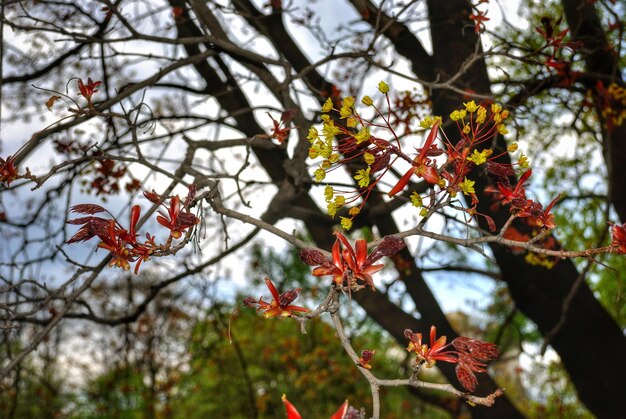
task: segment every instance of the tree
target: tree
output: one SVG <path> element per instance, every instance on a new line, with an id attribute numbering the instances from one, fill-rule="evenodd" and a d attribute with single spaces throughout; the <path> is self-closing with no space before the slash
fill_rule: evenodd
<path id="1" fill-rule="evenodd" d="M 245 0 L 226 3 L 178 0 L 143 2 L 105 0 L 98 2 L 4 2 L 3 37 L 13 47 L 4 49 L 3 98 L 11 118 L 28 122 L 37 115 L 51 123 L 2 157 L 2 227 L 7 235 L 19 234 L 3 265 L 5 341 L 18 339 L 21 325 L 33 324 L 34 335 L 3 367 L 3 376 L 16 380 L 13 370 L 62 320 L 75 318 L 114 325 L 134 322 L 164 289 L 201 273 L 243 247 L 263 229 L 304 250 L 303 260 L 336 279 L 332 299 L 343 286 L 367 314 L 399 342 L 422 342 L 412 331 L 426 332 L 433 326 L 451 342 L 462 343 L 427 284 L 413 248 L 398 246 L 398 239 L 416 235 L 466 247 L 493 259 L 517 309 L 527 317 L 558 354 L 584 405 L 597 416 L 609 417 L 620 409 L 620 380 L 626 373 L 626 362 L 619 357 L 596 356 L 598 341 L 618 354 L 626 351 L 623 329 L 596 298 L 585 280 L 602 253 L 624 253 L 625 227 L 597 222 L 586 250 L 566 252 L 551 231 L 555 224 L 551 212 L 569 205 L 531 199 L 524 186 L 531 174 L 512 141 L 506 142 L 508 128 L 542 159 L 540 144 L 524 135 L 551 123 L 556 129 L 570 122 L 576 139 L 595 134 L 601 140 L 608 195 L 592 197 L 603 201 L 625 222 L 618 152 L 623 146 L 624 90 L 622 69 L 620 4 L 566 0 L 543 8 L 529 3 L 530 30 L 486 33 L 486 6 L 461 0 L 377 3 L 355 0 L 340 4 L 347 20 L 333 33 L 324 11 L 278 0 L 261 5 Z M 124 311 L 101 310 L 91 290 L 110 264 L 124 269 L 162 263 L 170 269 L 150 287 L 150 291 Z M 370 290 L 370 277 L 377 268 L 365 255 L 364 242 L 352 240 L 330 232 L 339 225 L 362 231 L 392 260 L 398 280 L 387 289 Z M 108 256 L 98 264 L 83 261 L 62 242 L 82 242 L 97 237 Z M 522 417 L 506 394 L 491 407 L 472 410 L 476 417 Z M 325 129 L 332 125 L 344 146 L 329 152 L 310 130 L 324 114 Z M 65 260 L 72 273 L 52 288 L 45 286 L 41 268 Z M 130 223 L 87 195 L 91 194 L 120 203 L 119 191 L 126 191 Z M 297 220 L 310 236 L 314 245 L 275 227 L 284 218 Z M 289 302 L 246 300 L 271 314 L 290 314 Z M 412 202 L 420 219 L 404 232 L 397 222 Z M 159 224 L 170 235 L 163 239 L 154 224 L 145 224 L 146 240 L 135 235 L 160 206 Z M 497 394 L 498 385 L 488 376 L 481 376 L 476 394 Z M 330 170 L 346 174 L 323 191 L 316 183 Z M 455 381 L 462 364 L 437 364 L 450 383 Z M 475 143 L 463 136 L 478 133 L 481 108 L 489 134 Z M 541 112 L 573 116 L 571 121 L 541 120 Z M 152 205 L 143 218 L 137 192 L 141 190 Z M 415 89 L 397 93 L 394 84 L 406 78 Z M 202 259 L 187 251 L 195 241 L 206 250 Z M 78 231 L 64 227 L 70 208 L 78 215 L 69 224 L 81 226 Z M 35 157 L 54 148 L 53 162 L 38 162 Z M 425 27 L 432 41 L 429 49 L 417 35 Z M 318 154 L 326 158 L 317 169 L 308 166 Z M 438 233 L 427 220 L 447 220 Z M 406 303 L 393 296 L 398 289 L 411 300 Z M 487 51 L 480 42 L 489 36 L 493 44 Z M 373 106 L 378 110 L 366 118 L 360 113 Z M 25 212 L 11 201 L 29 202 Z M 562 6 L 570 31 L 559 19 Z M 517 125 L 503 124 L 510 112 Z M 240 220 L 255 227 L 240 231 Z M 569 257 L 585 257 L 578 266 Z M 571 227 L 583 222 L 572 216 Z M 329 213 L 320 209 L 323 197 Z M 201 241 L 203 229 L 211 239 Z M 446 254 L 441 246 L 433 254 Z"/>

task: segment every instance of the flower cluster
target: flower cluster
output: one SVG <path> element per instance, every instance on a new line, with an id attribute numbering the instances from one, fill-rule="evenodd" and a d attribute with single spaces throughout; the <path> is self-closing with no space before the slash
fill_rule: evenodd
<path id="1" fill-rule="evenodd" d="M 269 278 L 265 278 L 265 283 L 273 297 L 270 303 L 264 301 L 262 297 L 257 301 L 251 297 L 247 297 L 243 302 L 246 307 L 258 306 L 256 311 L 264 311 L 264 318 L 270 318 L 278 316 L 285 317 L 291 317 L 294 311 L 297 312 L 308 312 L 309 310 L 303 307 L 291 305 L 291 304 L 298 296 L 302 288 L 298 288 L 279 294 L 273 283 Z"/>
<path id="2" fill-rule="evenodd" d="M 354 217 L 358 215 L 373 189 L 392 166 L 403 161 L 412 165 L 387 193 L 392 197 L 404 191 L 413 177 L 421 178 L 440 193 L 455 198 L 460 192 L 471 200 L 471 207 L 465 210 L 472 215 L 476 214 L 477 198 L 472 174 L 478 166 L 486 167 L 487 172 L 498 173 L 505 177 L 515 175 L 515 166 L 526 170 L 529 165 L 527 157 L 522 153 L 516 163 L 507 165 L 495 162 L 503 153 L 496 155 L 490 147 L 495 135 L 504 135 L 508 133 L 505 123 L 510 113 L 497 104 L 483 106 L 471 100 L 463 104 L 462 108 L 453 111 L 449 117 L 456 125 L 457 137 L 452 141 L 441 129 L 442 117 L 426 117 L 420 123 L 421 128 L 428 131 L 423 145 L 412 155 L 404 151 L 400 139 L 390 122 L 391 109 L 386 114 L 377 107 L 369 96 L 363 96 L 361 104 L 373 109 L 374 117 L 370 119 L 363 117 L 356 108 L 356 98 L 347 95 L 338 110 L 330 98 L 322 107 L 322 128 L 320 132 L 316 126 L 310 128 L 308 138 L 310 142 L 309 155 L 311 159 L 323 159 L 313 174 L 317 182 L 323 182 L 329 172 L 343 165 L 349 166 L 356 185 L 356 190 L 341 190 L 328 184 L 324 190 L 328 214 L 333 218 L 343 207 L 348 208 L 340 218 L 342 227 L 349 229 L 352 225 Z M 414 205 L 426 209 L 423 198 L 416 193 L 410 196 Z M 385 96 L 390 107 L 389 86 L 382 81 L 378 87 Z M 511 144 L 504 153 L 517 151 L 517 144 Z M 387 132 L 389 139 L 381 138 L 379 132 Z M 495 230 L 490 218 L 482 214 L 477 214 L 485 217 Z M 441 145 L 438 140 L 441 134 Z"/>
<path id="3" fill-rule="evenodd" d="M 612 131 L 614 128 L 622 125 L 626 119 L 626 88 L 623 87 L 615 83 L 611 83 L 606 89 L 602 81 L 598 81 L 596 87 L 595 101 L 596 101 L 601 110 L 601 115 L 607 130 Z"/>
<path id="4" fill-rule="evenodd" d="M 98 92 L 98 87 L 103 83 L 100 81 L 95 82 L 89 77 L 86 85 L 80 78 L 78 81 L 78 88 L 80 93 L 87 101 L 90 108 L 93 106 L 92 101 L 92 97 L 94 93 Z"/>
<path id="5" fill-rule="evenodd" d="M 300 252 L 300 258 L 305 264 L 317 267 L 311 272 L 315 276 L 332 276 L 334 284 L 345 287 L 353 291 L 363 288 L 359 281 L 374 289 L 374 283 L 371 275 L 381 270 L 385 266 L 381 264 L 373 264 L 385 256 L 393 256 L 405 247 L 403 240 L 387 235 L 369 256 L 367 250 L 367 242 L 361 239 L 356 241 L 354 249 L 342 233 L 336 233 L 336 239 L 332 249 L 332 260 L 328 259 L 318 250 L 310 248 L 304 249 Z"/>
<path id="6" fill-rule="evenodd" d="M 161 204 L 167 209 L 169 216 L 161 212 L 157 219 L 159 223 L 170 229 L 170 235 L 165 244 L 156 244 L 154 235 L 146 233 L 144 242 L 137 240 L 138 234 L 136 228 L 141 212 L 140 206 L 134 204 L 130 213 L 130 220 L 128 229 L 124 228 L 118 220 L 108 211 L 100 205 L 92 204 L 81 204 L 71 207 L 70 212 L 88 215 L 77 219 L 67 220 L 67 224 L 83 226 L 66 242 L 69 244 L 87 241 L 97 236 L 101 241 L 97 246 L 110 252 L 112 257 L 109 266 L 130 270 L 130 263 L 136 263 L 134 273 L 137 273 L 142 262 L 147 260 L 152 256 L 164 256 L 175 252 L 172 248 L 172 239 L 177 239 L 181 237 L 184 230 L 191 234 L 191 228 L 200 222 L 199 218 L 189 212 L 188 206 L 193 198 L 194 192 L 192 187 L 187 198 L 181 207 L 179 196 L 171 197 L 169 207 L 163 203 L 160 197 L 153 192 L 144 195 L 153 202 Z M 105 218 L 93 216 L 100 213 L 108 213 L 113 218 Z"/>
<path id="7" fill-rule="evenodd" d="M 122 163 L 117 162 L 111 159 L 103 159 L 97 161 L 82 173 L 86 178 L 81 181 L 85 188 L 83 191 L 84 193 L 95 192 L 95 196 L 106 195 L 113 195 L 118 194 L 121 190 L 121 186 L 120 182 L 128 175 L 130 179 L 125 182 L 124 189 L 128 192 L 135 192 L 142 188 L 140 181 L 132 176 L 128 171 L 126 166 Z M 94 178 L 89 180 L 90 175 Z"/>
<path id="8" fill-rule="evenodd" d="M 552 200 L 544 210 L 542 204 L 527 198 L 524 185 L 532 173 L 531 169 L 524 172 L 514 187 L 511 186 L 508 176 L 499 176 L 498 170 L 489 172 L 498 178 L 497 183 L 498 191 L 490 187 L 486 189 L 486 192 L 494 193 L 500 198 L 499 201 L 503 204 L 508 204 L 512 213 L 521 218 L 529 218 L 530 224 L 541 228 L 550 229 L 555 228 L 554 215 L 549 212 L 560 198 L 560 194 Z"/>
<path id="9" fill-rule="evenodd" d="M 9 156 L 6 160 L 0 157 L 0 183 L 6 183 L 7 187 L 10 186 L 11 182 L 19 178 L 18 170 L 15 166 L 15 160 L 13 156 Z"/>
<path id="10" fill-rule="evenodd" d="M 455 371 L 459 381 L 469 392 L 474 391 L 478 383 L 475 372 L 485 372 L 486 362 L 495 359 L 499 356 L 497 345 L 466 337 L 458 337 L 446 345 L 446 336 L 436 337 L 436 326 L 431 326 L 430 333 L 430 345 L 424 344 L 421 333 L 415 333 L 408 329 L 404 333 L 406 338 L 410 341 L 407 350 L 416 354 L 416 363 L 428 367 L 434 366 L 437 361 L 448 362 L 457 364 Z"/>
<path id="11" fill-rule="evenodd" d="M 272 121 L 273 125 L 272 134 L 270 138 L 274 138 L 281 144 L 288 138 L 291 128 L 287 126 L 293 118 L 296 111 L 292 109 L 289 109 L 284 111 L 281 115 L 280 121 L 274 119 L 268 112 L 267 114 Z"/>

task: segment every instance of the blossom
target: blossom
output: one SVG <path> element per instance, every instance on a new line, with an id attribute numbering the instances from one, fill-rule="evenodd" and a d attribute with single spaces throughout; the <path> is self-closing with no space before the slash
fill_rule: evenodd
<path id="1" fill-rule="evenodd" d="M 5 183 L 9 187 L 11 182 L 19 177 L 17 168 L 15 166 L 15 159 L 13 156 L 9 156 L 6 160 L 0 157 L 0 183 Z"/>
<path id="2" fill-rule="evenodd" d="M 366 187 L 369 185 L 370 181 L 370 173 L 371 167 L 367 167 L 367 169 L 359 169 L 354 177 L 354 179 L 358 181 L 358 186 L 362 188 Z"/>
<path id="3" fill-rule="evenodd" d="M 378 89 L 381 93 L 385 94 L 388 93 L 390 88 L 388 84 L 383 81 L 380 81 L 378 85 Z"/>
<path id="4" fill-rule="evenodd" d="M 466 177 L 463 182 L 460 183 L 459 186 L 460 187 L 462 192 L 466 195 L 475 194 L 475 190 L 474 187 L 475 181 L 470 180 Z"/>
<path id="5" fill-rule="evenodd" d="M 136 225 L 139 219 L 141 210 L 137 204 L 131 208 L 129 230 L 124 229 L 117 220 L 92 216 L 96 214 L 109 211 L 98 205 L 94 204 L 80 204 L 69 208 L 71 212 L 91 215 L 67 221 L 68 224 L 79 225 L 83 226 L 65 243 L 69 244 L 87 241 L 96 236 L 101 240 L 97 247 L 102 248 L 110 252 L 112 258 L 108 267 L 118 267 L 129 271 L 131 262 L 137 262 L 134 272 L 136 274 L 142 261 L 148 259 L 153 249 L 150 242 L 143 244 L 137 242 Z"/>
<path id="6" fill-rule="evenodd" d="M 365 127 L 364 128 L 360 130 L 357 134 L 354 135 L 355 141 L 356 139 L 356 144 L 360 144 L 361 143 L 369 140 L 371 136 L 369 129 L 370 128 Z"/>
<path id="7" fill-rule="evenodd" d="M 362 103 L 367 106 L 371 106 L 373 105 L 373 101 L 371 97 L 366 95 L 361 100 Z"/>
<path id="8" fill-rule="evenodd" d="M 413 174 L 415 174 L 419 177 L 423 177 L 426 181 L 432 184 L 438 184 L 440 179 L 439 175 L 435 167 L 432 166 L 430 160 L 427 156 L 437 136 L 439 127 L 439 123 L 437 120 L 434 124 L 419 154 L 414 158 L 412 167 L 401 177 L 397 183 L 388 194 L 390 198 L 402 190 L 408 183 Z"/>
<path id="9" fill-rule="evenodd" d="M 416 364 L 425 364 L 427 368 L 434 366 L 437 361 L 448 362 L 457 364 L 455 371 L 459 381 L 467 390 L 472 391 L 476 388 L 478 382 L 474 372 L 485 372 L 486 362 L 499 356 L 497 345 L 466 337 L 458 337 L 448 344 L 446 336 L 436 337 L 436 326 L 431 326 L 430 333 L 430 345 L 424 344 L 421 333 L 415 333 L 407 328 L 404 333 L 409 342 L 407 350 L 416 354 Z"/>
<path id="10" fill-rule="evenodd" d="M 321 109 L 323 113 L 328 113 L 333 107 L 333 103 L 331 98 L 327 98 Z"/>
<path id="11" fill-rule="evenodd" d="M 167 213 L 160 211 L 157 217 L 157 222 L 171 231 L 170 234 L 172 238 L 179 239 L 182 235 L 183 231 L 194 226 L 200 222 L 200 219 L 186 209 L 186 205 L 181 205 L 179 196 L 177 195 L 170 199 L 170 203 L 169 207 L 166 207 Z"/>
<path id="12" fill-rule="evenodd" d="M 407 328 L 404 332 L 405 337 L 410 340 L 406 351 L 415 352 L 420 363 L 424 362 L 428 368 L 434 366 L 437 360 L 454 363 L 457 362 L 457 358 L 453 356 L 453 352 L 447 350 L 449 345 L 446 345 L 447 336 L 436 337 L 436 327 L 431 325 L 430 334 L 430 346 L 422 342 L 422 333 L 414 333 Z"/>
<path id="13" fill-rule="evenodd" d="M 423 202 L 421 196 L 415 191 L 411 194 L 410 198 L 413 206 L 420 208 L 423 204 Z"/>
<path id="14" fill-rule="evenodd" d="M 266 318 L 270 318 L 278 316 L 285 317 L 290 317 L 294 314 L 291 312 L 308 312 L 309 310 L 303 307 L 291 305 L 291 304 L 298 296 L 302 288 L 298 288 L 279 294 L 273 283 L 269 278 L 265 278 L 265 283 L 273 297 L 270 303 L 264 301 L 262 297 L 257 301 L 250 297 L 246 298 L 244 301 L 244 305 L 249 306 L 258 305 L 257 311 L 264 311 L 263 316 Z"/>
<path id="15" fill-rule="evenodd" d="M 504 197 L 503 202 L 505 204 L 513 202 L 520 202 L 520 200 L 526 201 L 525 191 L 524 184 L 532 174 L 532 169 L 529 169 L 521 176 L 516 185 L 513 189 L 501 182 L 498 182 L 498 186 L 499 190 Z"/>
<path id="16" fill-rule="evenodd" d="M 287 109 L 282 113 L 280 121 L 275 120 L 271 115 L 272 114 L 267 113 L 273 123 L 273 128 L 271 137 L 276 139 L 280 143 L 282 143 L 288 138 L 291 128 L 286 126 L 291 120 L 294 116 L 296 111 L 292 109 Z M 309 135 L 306 137 L 310 139 L 314 134 L 317 138 L 317 131 L 312 132 L 309 129 Z"/>
<path id="17" fill-rule="evenodd" d="M 381 270 L 385 265 L 374 263 L 385 256 L 392 256 L 404 248 L 404 241 L 393 236 L 386 236 L 371 254 L 367 255 L 367 242 L 362 239 L 355 241 L 355 249 L 342 234 L 337 232 L 335 242 L 332 248 L 332 260 L 328 260 L 322 253 L 314 249 L 303 249 L 300 254 L 300 259 L 309 266 L 318 266 L 311 272 L 315 276 L 332 276 L 334 282 L 338 285 L 343 285 L 346 281 L 349 285 L 352 280 L 360 280 L 372 288 L 374 288 L 373 280 L 371 275 Z"/>
<path id="18" fill-rule="evenodd" d="M 611 231 L 612 239 L 611 246 L 617 248 L 619 253 L 626 254 L 626 223 L 620 226 L 620 225 L 612 223 L 608 223 L 611 227 Z"/>
<path id="19" fill-rule="evenodd" d="M 493 153 L 490 149 L 485 149 L 480 152 L 477 151 L 479 150 L 474 149 L 472 155 L 466 158 L 467 160 L 472 162 L 477 166 L 478 166 L 486 162 L 488 157 Z"/>
<path id="20" fill-rule="evenodd" d="M 450 119 L 453 121 L 457 121 L 464 118 L 466 115 L 466 110 L 464 109 L 462 110 L 457 110 L 453 111 L 450 115 Z"/>
<path id="21" fill-rule="evenodd" d="M 478 107 L 476 121 L 477 124 L 481 124 L 485 122 L 486 118 L 487 112 L 486 108 L 481 105 L 481 106 Z"/>
<path id="22" fill-rule="evenodd" d="M 466 103 L 463 103 L 467 112 L 471 113 L 475 112 L 478 108 L 478 105 L 474 102 L 476 101 L 472 100 Z"/>
<path id="23" fill-rule="evenodd" d="M 325 170 L 323 168 L 319 167 L 319 168 L 315 170 L 314 174 L 315 180 L 316 182 L 320 182 L 325 178 L 326 174 Z"/>
<path id="24" fill-rule="evenodd" d="M 78 87 L 81 95 L 87 99 L 88 103 L 92 104 L 91 103 L 91 99 L 94 93 L 98 92 L 98 87 L 103 83 L 100 81 L 93 82 L 91 78 L 88 78 L 87 84 L 85 85 L 82 80 L 78 79 Z"/>
<path id="25" fill-rule="evenodd" d="M 361 356 L 358 361 L 358 365 L 366 369 L 371 369 L 371 365 L 369 363 L 377 351 L 373 350 L 369 350 L 365 349 L 361 351 Z"/>
<path id="26" fill-rule="evenodd" d="M 519 159 L 518 158 L 518 163 L 520 166 L 520 167 L 525 169 L 529 167 L 529 162 L 527 156 L 526 156 L 522 153 Z"/>

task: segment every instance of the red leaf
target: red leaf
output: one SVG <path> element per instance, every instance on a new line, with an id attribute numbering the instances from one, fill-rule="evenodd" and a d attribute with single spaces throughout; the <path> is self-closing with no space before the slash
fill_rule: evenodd
<path id="1" fill-rule="evenodd" d="M 280 298 L 280 296 L 273 283 L 270 279 L 266 277 L 265 280 L 266 285 L 270 291 L 273 297 L 276 302 L 279 302 Z"/>
<path id="2" fill-rule="evenodd" d="M 490 216 L 484 215 L 483 216 L 488 224 L 490 231 L 494 232 L 496 229 L 496 225 L 494 221 Z"/>
<path id="3" fill-rule="evenodd" d="M 283 402 L 285 406 L 287 415 L 287 419 L 302 419 L 302 417 L 297 410 L 294 405 L 290 403 L 287 399 L 285 394 L 283 394 L 282 399 Z"/>
<path id="4" fill-rule="evenodd" d="M 415 172 L 413 167 L 411 167 L 399 180 L 395 186 L 388 192 L 388 197 L 392 197 L 404 189 L 404 188 L 408 183 L 411 177 Z"/>
<path id="5" fill-rule="evenodd" d="M 459 363 L 455 369 L 456 374 L 459 381 L 464 388 L 471 392 L 474 391 L 478 383 L 478 381 L 475 375 L 469 367 L 464 364 Z"/>
<path id="6" fill-rule="evenodd" d="M 82 217 L 66 221 L 67 224 L 76 225 L 86 224 L 87 223 L 91 221 L 95 218 L 99 218 L 97 217 L 87 216 L 89 217 Z"/>
<path id="7" fill-rule="evenodd" d="M 331 419 L 343 419 L 348 411 L 349 405 L 347 398 L 342 405 L 339 408 L 330 418 Z"/>
<path id="8" fill-rule="evenodd" d="M 96 204 L 80 204 L 73 206 L 70 208 L 70 212 L 86 214 L 94 214 L 102 212 L 106 212 L 107 210 L 101 206 Z"/>
<path id="9" fill-rule="evenodd" d="M 87 241 L 94 237 L 96 235 L 90 229 L 88 224 L 86 224 L 78 230 L 76 234 L 69 239 L 69 240 L 65 243 L 70 244 L 77 242 Z"/>

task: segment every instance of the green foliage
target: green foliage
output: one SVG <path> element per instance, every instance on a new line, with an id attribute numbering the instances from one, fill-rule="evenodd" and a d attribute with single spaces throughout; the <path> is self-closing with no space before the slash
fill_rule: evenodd
<path id="1" fill-rule="evenodd" d="M 56 370 L 52 368 L 38 368 L 27 362 L 15 371 L 19 376 L 17 380 L 11 379 L 0 384 L 0 418 L 49 418 L 57 417 L 73 402 L 73 396 L 64 391 L 61 378 Z"/>

